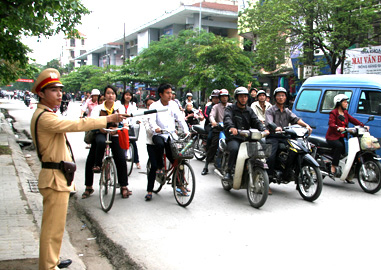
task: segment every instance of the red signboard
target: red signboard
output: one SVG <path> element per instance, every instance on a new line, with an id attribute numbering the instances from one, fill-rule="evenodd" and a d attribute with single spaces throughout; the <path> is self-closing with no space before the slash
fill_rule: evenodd
<path id="1" fill-rule="evenodd" d="M 35 81 L 32 79 L 19 79 L 15 81 L 19 82 L 23 82 L 32 83 Z"/>

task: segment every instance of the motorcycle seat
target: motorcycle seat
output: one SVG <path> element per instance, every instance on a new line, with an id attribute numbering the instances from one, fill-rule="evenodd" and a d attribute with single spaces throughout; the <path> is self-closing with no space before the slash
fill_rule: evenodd
<path id="1" fill-rule="evenodd" d="M 193 125 L 193 129 L 198 133 L 201 134 L 205 134 L 207 133 L 204 128 L 205 127 L 203 127 L 200 125 Z"/>
<path id="2" fill-rule="evenodd" d="M 309 141 L 315 145 L 319 147 L 330 148 L 332 148 L 328 144 L 325 138 L 317 136 L 312 136 L 312 135 L 308 137 L 308 141 Z"/>

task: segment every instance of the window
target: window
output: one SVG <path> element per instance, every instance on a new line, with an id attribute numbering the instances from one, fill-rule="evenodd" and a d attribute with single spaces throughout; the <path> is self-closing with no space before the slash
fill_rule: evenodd
<path id="1" fill-rule="evenodd" d="M 70 39 L 70 47 L 75 47 L 75 39 Z"/>
<path id="2" fill-rule="evenodd" d="M 357 109 L 357 113 L 363 114 L 380 115 L 381 115 L 381 92 L 379 91 L 374 91 L 362 90 L 360 97 L 359 103 Z"/>
<path id="3" fill-rule="evenodd" d="M 339 94 L 344 94 L 349 98 L 348 103 L 350 103 L 350 99 L 352 95 L 352 91 L 348 90 L 327 90 L 324 94 L 321 110 L 322 113 L 328 113 L 334 109 L 335 107 L 334 101 L 334 97 Z"/>
<path id="4" fill-rule="evenodd" d="M 71 58 L 75 58 L 75 53 L 76 52 L 72 51 L 69 53 L 71 54 Z"/>
<path id="5" fill-rule="evenodd" d="M 322 91 L 319 89 L 304 89 L 300 95 L 296 105 L 296 110 L 301 111 L 311 112 L 315 112 L 317 111 L 317 107 L 320 99 L 321 93 Z"/>
<path id="6" fill-rule="evenodd" d="M 81 41 L 81 45 L 84 46 L 85 44 L 85 40 L 83 38 Z"/>

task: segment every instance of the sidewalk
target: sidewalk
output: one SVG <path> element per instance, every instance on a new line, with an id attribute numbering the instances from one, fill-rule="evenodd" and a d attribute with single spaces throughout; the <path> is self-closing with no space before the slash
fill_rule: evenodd
<path id="1" fill-rule="evenodd" d="M 0 112 L 0 145 L 2 149 L 9 147 L 11 153 L 0 154 L 0 180 L 1 184 L 0 193 L 0 203 L 2 206 L 0 210 L 0 270 L 6 269 L 21 270 L 38 269 L 39 241 L 39 235 L 42 212 L 42 197 L 38 192 L 36 178 L 30 169 L 10 127 L 3 114 Z M 82 261 L 78 256 L 74 248 L 71 244 L 67 234 L 65 231 L 61 253 L 63 259 L 69 258 L 73 260 L 72 265 L 67 269 L 81 270 L 86 268 Z"/>

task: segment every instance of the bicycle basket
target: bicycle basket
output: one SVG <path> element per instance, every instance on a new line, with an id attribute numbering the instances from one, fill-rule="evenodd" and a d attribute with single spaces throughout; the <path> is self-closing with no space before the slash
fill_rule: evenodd
<path id="1" fill-rule="evenodd" d="M 262 144 L 258 142 L 252 143 L 254 142 L 247 144 L 248 155 L 251 157 L 261 158 L 265 158 L 269 157 L 271 153 L 271 149 L 272 145 L 270 144 Z"/>
<path id="2" fill-rule="evenodd" d="M 188 146 L 186 150 L 184 152 L 183 150 L 187 145 L 190 141 L 191 140 L 190 138 L 186 140 L 175 140 L 171 141 L 170 145 L 172 153 L 174 159 L 192 159 L 194 155 L 194 145 Z"/>
<path id="3" fill-rule="evenodd" d="M 140 125 L 136 124 L 138 125 L 130 125 L 129 128 L 129 132 L 128 130 L 129 135 L 129 139 L 132 140 L 138 140 L 140 128 Z"/>

